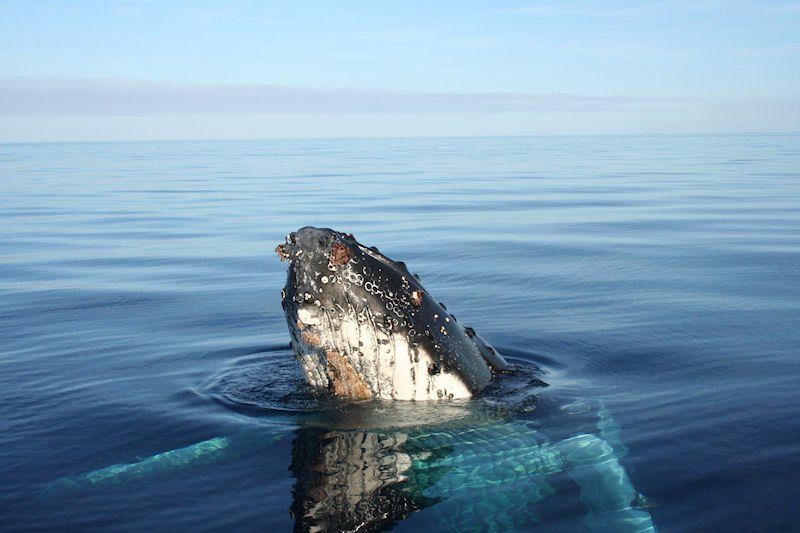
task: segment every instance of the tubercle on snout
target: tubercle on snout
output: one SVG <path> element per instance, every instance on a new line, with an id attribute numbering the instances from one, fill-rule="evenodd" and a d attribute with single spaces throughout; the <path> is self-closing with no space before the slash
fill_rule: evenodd
<path id="1" fill-rule="evenodd" d="M 285 260 L 289 259 L 290 255 L 286 249 L 284 244 L 279 244 L 275 249 L 275 251 L 279 257 L 281 261 L 285 261 Z"/>

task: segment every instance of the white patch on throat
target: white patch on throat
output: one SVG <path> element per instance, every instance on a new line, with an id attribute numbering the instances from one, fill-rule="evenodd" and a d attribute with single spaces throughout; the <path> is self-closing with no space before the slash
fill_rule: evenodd
<path id="1" fill-rule="evenodd" d="M 326 315 L 326 311 L 319 307 L 304 306 L 297 309 L 298 320 L 320 335 L 321 346 L 311 346 L 301 341 L 295 348 L 306 378 L 312 386 L 327 387 L 329 383 L 325 362 L 324 349 L 332 349 L 347 357 L 353 367 L 364 379 L 371 389 L 374 398 L 390 400 L 421 401 L 445 399 L 464 399 L 472 397 L 470 389 L 457 374 L 447 372 L 440 366 L 438 373 L 431 374 L 429 370 L 435 359 L 423 348 L 418 348 L 416 355 L 404 335 L 387 333 L 374 326 L 375 321 L 370 317 L 347 315 L 342 319 L 333 320 Z"/>

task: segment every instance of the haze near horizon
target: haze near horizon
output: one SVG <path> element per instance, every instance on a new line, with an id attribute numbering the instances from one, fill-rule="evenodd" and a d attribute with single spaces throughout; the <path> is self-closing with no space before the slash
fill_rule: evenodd
<path id="1" fill-rule="evenodd" d="M 363 137 L 800 131 L 800 2 L 650 0 L 633 5 L 625 2 L 409 2 L 402 6 L 363 2 L 309 2 L 295 5 L 242 1 L 225 2 L 79 1 L 69 3 L 7 1 L 0 7 L 0 142 L 33 141 Z"/>

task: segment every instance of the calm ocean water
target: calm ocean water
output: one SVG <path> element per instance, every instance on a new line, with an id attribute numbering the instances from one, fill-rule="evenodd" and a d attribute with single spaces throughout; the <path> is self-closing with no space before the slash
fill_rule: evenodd
<path id="1" fill-rule="evenodd" d="M 539 479 L 514 472 L 514 494 L 490 500 L 498 472 L 483 475 L 486 487 L 452 485 L 437 498 L 427 498 L 437 477 L 420 481 L 419 467 L 376 491 L 339 472 L 358 460 L 324 457 L 333 441 L 348 453 L 347 439 L 399 438 L 396 431 L 359 432 L 369 415 L 317 404 L 303 391 L 289 348 L 279 294 L 286 272 L 272 250 L 286 233 L 308 224 L 348 231 L 419 273 L 428 290 L 511 359 L 539 364 L 549 385 L 509 419 L 465 424 L 517 435 L 514 447 L 474 445 L 489 452 L 470 467 L 474 482 L 482 467 L 499 469 L 502 455 L 587 433 L 586 417 L 569 413 L 575 402 L 612 415 L 627 453 L 617 454 L 643 506 L 661 531 L 800 529 L 800 135 L 781 135 L 655 136 L 381 140 L 16 144 L 0 145 L 0 340 L 0 529 L 196 529 L 287 530 L 305 527 L 299 512 L 315 501 L 342 507 L 403 508 L 379 526 L 405 531 L 475 525 L 495 511 L 498 529 L 569 531 L 591 526 L 586 493 L 570 474 L 552 473 L 547 490 L 532 490 Z M 448 405 L 391 415 L 399 420 L 447 419 Z M 460 436 L 448 438 L 442 461 L 462 457 Z M 409 456 L 385 445 L 373 460 Z M 80 475 L 126 463 L 105 479 Z M 413 482 L 427 488 L 412 499 Z M 437 476 L 459 471 L 450 463 Z"/>

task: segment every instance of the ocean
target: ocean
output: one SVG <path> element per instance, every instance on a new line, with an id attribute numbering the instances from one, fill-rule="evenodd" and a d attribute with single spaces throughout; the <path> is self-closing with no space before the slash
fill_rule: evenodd
<path id="1" fill-rule="evenodd" d="M 364 529 L 528 531 L 625 530 L 606 521 L 597 502 L 617 494 L 644 521 L 623 523 L 632 529 L 741 531 L 800 530 L 800 134 L 701 135 L 1 144 L 0 158 L 0 530 L 294 530 L 346 528 L 354 515 Z M 287 233 L 310 224 L 348 232 L 419 274 L 427 290 L 520 367 L 533 368 L 548 387 L 519 384 L 475 405 L 340 406 L 304 390 L 279 302 L 286 270 L 273 251 Z M 584 478 L 565 448 L 585 438 L 608 451 L 587 462 Z M 622 480 L 612 487 L 600 469 L 610 465 Z"/>

